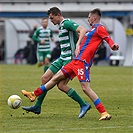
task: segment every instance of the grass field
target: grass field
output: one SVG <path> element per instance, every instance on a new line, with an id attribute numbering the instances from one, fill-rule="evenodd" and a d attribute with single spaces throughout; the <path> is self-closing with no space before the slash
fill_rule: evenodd
<path id="1" fill-rule="evenodd" d="M 24 112 L 21 108 L 14 110 L 8 107 L 7 102 L 8 97 L 13 94 L 17 94 L 22 98 L 24 106 L 28 106 L 33 105 L 28 99 L 21 94 L 21 90 L 25 89 L 30 91 L 36 88 L 41 84 L 42 68 L 37 68 L 36 66 L 26 65 L 0 65 L 0 123 L 1 121 L 0 128 L 0 133 L 46 133 L 44 132 L 51 133 L 83 133 L 129 133 L 133 132 L 133 113 L 132 109 L 133 105 L 133 90 L 132 92 L 133 71 L 131 67 L 104 67 L 98 66 L 100 67 L 93 66 L 91 69 L 91 86 L 93 89 L 99 96 L 102 102 L 105 106 L 108 112 L 112 115 L 112 119 L 109 121 L 100 121 L 98 120 L 100 116 L 93 104 L 90 100 L 82 91 L 80 87 L 79 83 L 76 78 L 68 84 L 76 89 L 84 99 L 92 105 L 92 109 L 89 111 L 87 113 L 82 119 L 78 119 L 79 109 L 79 105 L 57 89 L 57 87 L 48 92 L 42 107 L 42 113 L 39 115 Z"/>

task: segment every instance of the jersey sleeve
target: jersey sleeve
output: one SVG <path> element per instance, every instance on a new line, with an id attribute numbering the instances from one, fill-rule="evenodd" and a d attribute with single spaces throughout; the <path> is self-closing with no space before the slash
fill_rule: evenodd
<path id="1" fill-rule="evenodd" d="M 40 40 L 38 38 L 39 33 L 39 29 L 37 29 L 34 33 L 32 37 L 33 40 L 40 43 Z"/>
<path id="2" fill-rule="evenodd" d="M 110 47 L 112 47 L 114 43 L 114 41 L 112 40 L 105 27 L 101 25 L 101 26 L 98 27 L 97 32 L 100 37 L 108 43 Z"/>
<path id="3" fill-rule="evenodd" d="M 53 38 L 53 32 L 51 28 L 50 31 L 50 37 Z"/>
<path id="4" fill-rule="evenodd" d="M 69 20 L 70 21 L 66 21 L 64 24 L 64 26 L 67 30 L 76 31 L 76 29 L 80 26 L 78 24 L 73 21 Z"/>

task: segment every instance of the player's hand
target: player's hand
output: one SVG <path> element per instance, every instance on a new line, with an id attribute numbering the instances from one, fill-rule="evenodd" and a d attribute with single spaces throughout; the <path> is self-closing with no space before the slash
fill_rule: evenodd
<path id="1" fill-rule="evenodd" d="M 79 53 L 80 49 L 80 46 L 77 46 L 75 50 L 75 56 L 77 57 Z"/>
<path id="2" fill-rule="evenodd" d="M 40 44 L 45 44 L 45 40 L 41 40 Z"/>
<path id="3" fill-rule="evenodd" d="M 119 49 L 119 45 L 118 44 L 114 44 L 111 49 L 115 51 Z"/>

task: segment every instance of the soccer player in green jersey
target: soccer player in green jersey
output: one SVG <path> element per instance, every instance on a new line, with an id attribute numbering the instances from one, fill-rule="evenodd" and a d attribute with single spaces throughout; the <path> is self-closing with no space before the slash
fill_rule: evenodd
<path id="1" fill-rule="evenodd" d="M 42 79 L 42 84 L 44 84 L 48 82 L 61 68 L 72 60 L 75 53 L 77 55 L 76 51 L 79 51 L 79 46 L 86 32 L 86 29 L 69 19 L 64 19 L 64 17 L 62 15 L 60 10 L 56 7 L 53 7 L 48 10 L 48 12 L 49 18 L 54 25 L 58 24 L 59 28 L 59 38 L 61 50 L 61 54 L 59 58 L 54 61 L 50 66 L 47 71 L 43 74 Z M 68 96 L 74 100 L 79 103 L 81 109 L 80 110 L 79 118 L 82 118 L 91 107 L 88 103 L 84 101 L 74 89 L 67 86 L 69 79 L 64 79 L 66 80 L 63 80 L 58 83 L 58 87 L 61 91 L 65 92 Z M 34 106 L 26 107 L 24 106 L 21 108 L 27 111 L 32 112 L 36 114 L 40 114 L 41 112 L 41 107 L 43 100 L 47 93 L 48 92 L 45 92 L 37 98 L 37 101 L 35 105 Z"/>
<path id="2" fill-rule="evenodd" d="M 32 38 L 33 38 L 34 41 L 38 42 L 37 47 L 37 54 L 38 66 L 43 66 L 44 64 L 44 72 L 48 69 L 50 61 L 51 56 L 50 45 L 50 38 L 52 42 L 53 40 L 54 42 L 53 34 L 52 30 L 48 27 L 48 18 L 42 18 L 42 26 L 37 29 L 34 33 Z"/>

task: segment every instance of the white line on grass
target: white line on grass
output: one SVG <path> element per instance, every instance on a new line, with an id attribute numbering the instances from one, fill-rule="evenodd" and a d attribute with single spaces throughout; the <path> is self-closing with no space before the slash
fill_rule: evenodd
<path id="1" fill-rule="evenodd" d="M 60 129 L 55 129 L 57 128 L 53 129 L 45 129 L 37 130 L 39 129 L 33 130 L 28 130 L 28 133 L 31 132 L 45 132 L 58 131 L 69 131 L 82 130 L 88 130 L 86 129 L 90 130 L 94 130 L 105 129 L 116 129 L 121 128 L 119 129 L 123 129 L 127 128 L 125 129 L 132 128 L 133 128 L 133 126 L 110 126 L 108 127 L 98 127 L 84 128 L 74 128 Z M 27 130 L 20 131 L 18 130 L 11 130 L 7 132 L 17 132 L 22 133 L 23 132 L 27 132 Z"/>

